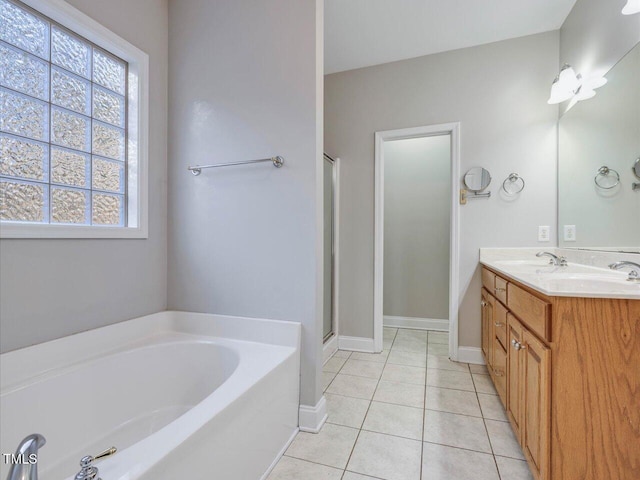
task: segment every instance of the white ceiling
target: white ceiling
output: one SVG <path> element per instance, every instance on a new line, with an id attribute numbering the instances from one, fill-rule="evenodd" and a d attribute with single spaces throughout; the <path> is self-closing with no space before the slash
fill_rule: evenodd
<path id="1" fill-rule="evenodd" d="M 573 6 L 576 0 L 325 0 L 325 73 L 332 73 L 488 43 L 537 33 L 559 29 Z"/>

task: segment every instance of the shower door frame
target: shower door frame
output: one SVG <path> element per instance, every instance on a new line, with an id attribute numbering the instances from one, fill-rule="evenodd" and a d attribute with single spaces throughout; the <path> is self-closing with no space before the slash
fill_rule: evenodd
<path id="1" fill-rule="evenodd" d="M 451 135 L 451 153 L 450 242 L 449 281 L 449 358 L 454 361 L 458 359 L 458 321 L 459 299 L 459 234 L 460 228 L 459 224 L 460 206 L 458 201 L 460 176 L 460 122 L 375 132 L 375 162 L 374 249 L 374 328 L 373 343 L 375 352 L 381 352 L 383 348 L 383 325 L 384 235 L 384 143 L 388 141 L 444 135 Z"/>
<path id="2" fill-rule="evenodd" d="M 337 350 L 338 346 L 339 326 L 338 303 L 338 294 L 339 290 L 338 286 L 339 280 L 338 270 L 339 260 L 338 236 L 339 232 L 339 177 L 340 159 L 332 157 L 324 152 L 323 157 L 323 161 L 328 161 L 333 165 L 332 172 L 333 177 L 332 190 L 333 197 L 332 208 L 332 219 L 333 223 L 332 228 L 332 306 L 332 332 L 325 337 L 323 334 L 323 348 L 326 359 Z"/>

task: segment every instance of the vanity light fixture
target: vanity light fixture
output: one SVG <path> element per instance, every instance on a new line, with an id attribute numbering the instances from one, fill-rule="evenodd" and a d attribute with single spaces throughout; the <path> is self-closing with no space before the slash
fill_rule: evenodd
<path id="1" fill-rule="evenodd" d="M 640 0 L 627 0 L 627 2 L 625 6 L 622 10 L 622 14 L 626 15 L 630 15 L 638 13 L 640 13 Z"/>
<path id="2" fill-rule="evenodd" d="M 571 99 L 573 104 L 579 101 L 591 98 L 596 94 L 595 90 L 608 82 L 604 77 L 591 77 L 584 80 L 580 74 L 576 74 L 574 69 L 568 64 L 565 64 L 552 84 L 550 97 L 547 102 L 550 104 L 558 104 Z"/>

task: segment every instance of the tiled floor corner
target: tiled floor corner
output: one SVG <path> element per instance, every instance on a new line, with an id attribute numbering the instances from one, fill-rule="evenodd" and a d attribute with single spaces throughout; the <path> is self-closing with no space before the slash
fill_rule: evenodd
<path id="1" fill-rule="evenodd" d="M 533 480 L 505 413 L 484 366 L 451 362 L 448 358 L 448 333 L 384 327 L 384 351 L 380 354 L 339 351 L 324 364 L 322 380 L 328 407 L 328 421 L 318 434 L 299 433 L 269 476 L 268 480 L 515 480 Z"/>

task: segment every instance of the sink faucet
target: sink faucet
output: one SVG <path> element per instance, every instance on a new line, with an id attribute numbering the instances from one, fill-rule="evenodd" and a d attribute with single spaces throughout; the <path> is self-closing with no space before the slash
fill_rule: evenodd
<path id="1" fill-rule="evenodd" d="M 624 267 L 630 267 L 632 268 L 628 276 L 627 280 L 634 282 L 640 282 L 640 264 L 628 261 L 619 261 L 609 265 L 609 269 L 610 268 L 614 270 L 618 270 Z"/>
<path id="2" fill-rule="evenodd" d="M 88 455 L 82 458 L 80 462 L 81 470 L 74 478 L 74 480 L 102 480 L 98 477 L 99 473 L 98 468 L 93 465 L 93 462 L 112 455 L 117 452 L 117 447 L 110 447 L 110 448 L 100 453 L 95 456 Z"/>
<path id="3" fill-rule="evenodd" d="M 566 258 L 562 256 L 559 257 L 552 253 L 548 252 L 538 252 L 535 257 L 542 257 L 546 256 L 550 257 L 550 262 L 548 263 L 557 266 L 568 266 L 568 264 Z"/>
<path id="4" fill-rule="evenodd" d="M 15 455 L 11 459 L 11 466 L 6 480 L 38 480 L 37 459 L 38 449 L 45 445 L 46 441 L 45 437 L 39 434 L 30 434 L 22 440 L 17 448 Z M 5 460 L 9 454 L 4 454 Z"/>

